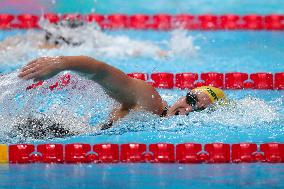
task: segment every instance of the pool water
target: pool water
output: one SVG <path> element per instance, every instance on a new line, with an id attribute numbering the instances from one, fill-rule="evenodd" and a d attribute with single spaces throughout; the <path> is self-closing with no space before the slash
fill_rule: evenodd
<path id="1" fill-rule="evenodd" d="M 62 165 L 33 164 L 29 165 L 18 165 L 0 166 L 1 179 L 0 188 L 58 188 L 62 189 L 69 188 L 119 188 L 180 188 L 184 189 L 189 188 L 202 188 L 206 189 L 215 188 L 250 188 L 254 189 L 265 188 L 283 188 L 284 185 L 282 181 L 283 176 L 283 166 L 278 164 L 217 164 L 213 165 L 197 164 L 119 164 L 66 165 Z M 29 171 L 27 177 L 27 169 Z"/>
<path id="2" fill-rule="evenodd" d="M 32 52 L 26 53 L 20 49 L 9 50 L 5 55 L 8 59 L 2 59 L 1 68 L 3 75 L 1 91 L 11 91 L 2 95 L 3 101 L 1 105 L 2 119 L 1 124 L 6 125 L 0 134 L 1 143 L 16 143 L 20 142 L 41 143 L 66 143 L 81 142 L 94 144 L 107 142 L 114 143 L 140 142 L 145 144 L 160 142 L 180 143 L 187 142 L 207 143 L 216 142 L 232 143 L 245 142 L 263 143 L 273 141 L 284 142 L 283 111 L 283 91 L 266 91 L 252 90 L 226 91 L 228 98 L 234 100 L 237 104 L 227 109 L 223 109 L 213 112 L 206 112 L 194 113 L 189 116 L 180 116 L 164 119 L 145 113 L 132 114 L 107 131 L 99 132 L 86 131 L 83 126 L 90 125 L 94 127 L 99 123 L 106 120 L 109 112 L 115 103 L 109 99 L 97 85 L 79 76 L 75 73 L 71 73 L 73 84 L 61 90 L 55 91 L 47 91 L 46 87 L 57 80 L 50 79 L 43 87 L 29 91 L 24 90 L 32 81 L 22 81 L 17 78 L 15 70 L 19 68 L 33 58 L 45 54 L 49 55 L 74 54 L 79 49 L 67 48 L 47 51 L 34 49 L 28 45 Z M 65 188 L 76 185 L 85 188 L 91 188 L 95 186 L 102 188 L 116 187 L 120 188 L 155 187 L 176 188 L 174 187 L 186 188 L 190 187 L 195 188 L 213 188 L 217 187 L 228 188 L 245 187 L 249 185 L 253 188 L 265 188 L 270 187 L 281 188 L 281 177 L 283 177 L 283 165 L 257 164 L 225 165 L 187 165 L 175 164 L 171 165 L 157 164 L 151 165 L 147 164 L 85 165 L 49 165 L 38 164 L 34 165 L 13 165 L 1 166 L 2 180 L 1 187 L 6 188 L 34 188 L 43 187 L 50 188 L 54 187 Z M 98 55 L 105 61 L 121 69 L 127 73 L 137 71 L 148 73 L 163 71 L 175 73 L 180 72 L 197 72 L 216 71 L 220 72 L 239 71 L 251 73 L 262 71 L 281 72 L 283 55 L 280 51 L 283 47 L 283 40 L 280 32 L 188 32 L 175 34 L 184 39 L 192 39 L 190 46 L 195 46 L 190 52 L 177 51 L 170 56 L 165 58 L 156 57 L 143 52 L 139 57 L 121 53 L 116 58 L 116 54 Z M 47 138 L 35 139 L 9 135 L 9 125 L 14 124 L 27 116 L 27 113 L 38 115 L 45 114 L 70 126 L 77 131 L 83 131 L 80 135 L 64 138 Z M 136 40 L 146 39 L 166 50 L 176 50 L 173 46 L 166 44 L 174 38 L 172 32 L 137 32 L 133 31 L 121 32 L 109 32 L 108 35 L 116 37 L 123 35 Z M 159 90 L 161 96 L 171 104 L 177 98 L 187 91 L 176 90 Z M 79 53 L 91 56 L 94 50 L 86 48 L 81 48 Z M 83 93 L 79 88 L 71 89 L 75 82 L 77 86 L 88 86 Z M 14 35 L 16 31 L 10 32 L 1 32 L 3 37 Z M 66 184 L 66 178 L 73 181 Z M 39 175 L 35 180 L 34 175 Z M 104 107 L 108 108 L 102 111 Z"/>
<path id="3" fill-rule="evenodd" d="M 159 142 L 179 143 L 188 142 L 204 143 L 219 142 L 229 143 L 250 142 L 257 143 L 274 142 L 284 142 L 284 131 L 283 118 L 284 112 L 283 97 L 284 91 L 250 90 L 226 91 L 227 96 L 234 102 L 228 107 L 221 108 L 214 112 L 206 111 L 192 114 L 188 116 L 177 116 L 170 118 L 160 118 L 145 112 L 132 113 L 109 130 L 103 131 L 95 131 L 97 124 L 105 121 L 115 102 L 107 97 L 99 86 L 72 72 L 71 84 L 60 90 L 50 91 L 47 86 L 56 82 L 56 78 L 49 80 L 41 87 L 27 92 L 25 88 L 33 82 L 17 79 L 17 69 L 38 56 L 75 55 L 88 55 L 104 61 L 126 72 L 141 72 L 145 73 L 162 72 L 195 72 L 199 73 L 212 71 L 225 73 L 235 71 L 250 73 L 261 72 L 283 72 L 284 44 L 283 32 L 251 31 L 180 31 L 166 32 L 144 31 L 97 31 L 94 26 L 89 26 L 83 31 L 79 31 L 74 35 L 86 42 L 83 46 L 74 48 L 66 47 L 50 50 L 37 49 L 30 36 L 41 35 L 41 31 L 0 31 L 0 40 L 16 35 L 21 35 L 29 39 L 18 44 L 13 48 L 0 51 L 0 73 L 5 74 L 0 81 L 1 100 L 0 109 L 0 143 L 71 143 L 76 142 L 93 143 L 120 143 L 139 142 L 148 144 Z M 157 188 L 283 188 L 283 164 L 264 164 L 256 163 L 254 164 L 201 164 L 197 165 L 175 164 L 107 164 L 75 165 L 34 164 L 26 165 L 0 165 L 0 188 L 68 188 L 72 187 L 91 188 Z M 118 0 L 105 4 L 98 0 L 96 10 L 100 13 L 112 13 L 115 6 L 106 6 L 106 4 L 121 5 L 121 12 L 130 14 L 139 12 L 154 13 L 160 7 L 157 11 L 170 13 L 183 12 L 191 12 L 195 14 L 210 12 L 218 14 L 229 13 L 245 14 L 252 13 L 266 14 L 273 13 L 283 13 L 284 7 L 283 1 L 277 0 L 261 3 L 257 1 L 241 2 L 230 0 L 223 2 L 224 6 L 211 6 L 221 0 L 195 2 L 190 0 L 175 3 L 179 8 L 173 10 L 171 2 L 155 1 L 155 7 L 140 1 L 123 6 L 124 2 Z M 62 123 L 65 127 L 80 134 L 71 137 L 59 138 L 44 136 L 38 139 L 13 133 L 12 126 L 23 121 L 29 116 L 42 117 Z M 180 96 L 186 94 L 186 91 L 175 89 L 173 90 L 158 90 L 162 97 L 171 104 Z M 75 11 L 79 2 L 73 0 L 69 7 L 61 8 L 58 4 L 56 12 Z M 166 57 L 161 57 L 154 51 L 158 49 L 168 52 Z M 82 12 L 90 12 L 89 8 L 85 7 Z M 13 10 L 12 13 L 18 13 L 22 10 Z M 54 10 L 52 2 L 49 10 Z"/>
<path id="4" fill-rule="evenodd" d="M 82 129 L 85 125 L 94 127 L 107 120 L 108 114 L 116 103 L 106 96 L 99 86 L 75 73 L 71 73 L 71 84 L 62 90 L 49 91 L 45 89 L 50 85 L 55 83 L 57 79 L 51 79 L 42 87 L 32 90 L 26 91 L 26 86 L 30 85 L 33 81 L 23 81 L 18 78 L 15 70 L 19 68 L 35 57 L 46 55 L 71 55 L 82 54 L 97 57 L 127 73 L 132 72 L 141 72 L 145 73 L 162 72 L 178 73 L 183 72 L 198 72 L 196 73 L 215 71 L 224 73 L 235 71 L 251 73 L 260 72 L 281 72 L 283 68 L 282 62 L 284 41 L 281 37 L 281 32 L 195 32 L 177 31 L 169 32 L 113 31 L 104 33 L 112 43 L 103 47 L 93 46 L 95 42 L 85 46 L 76 48 L 65 47 L 54 50 L 39 50 L 28 44 L 22 44 L 32 52 L 28 53 L 19 46 L 13 49 L 9 49 L 3 52 L 3 58 L 0 64 L 0 70 L 5 74 L 1 90 L 10 90 L 9 94 L 3 93 L 4 104 L 2 102 L 2 124 L 7 124 L 6 119 L 14 120 L 8 124 L 12 125 L 19 121 L 18 117 L 27 117 L 26 108 L 30 110 L 29 114 L 43 114 L 54 118 L 58 117 L 67 125 L 73 125 L 73 130 L 78 131 L 82 135 L 61 139 L 52 139 L 52 142 L 61 142 L 65 143 L 85 141 L 90 143 L 109 142 L 116 143 L 139 142 L 147 143 L 160 142 L 168 142 L 177 143 L 189 141 L 201 143 L 219 142 L 232 143 L 243 141 L 260 143 L 274 141 L 283 141 L 283 91 L 259 90 L 248 90 L 226 91 L 228 98 L 233 101 L 232 105 L 214 112 L 207 112 L 193 113 L 189 116 L 180 116 L 164 119 L 145 113 L 132 113 L 109 130 L 102 132 L 94 132 Z M 171 105 L 179 96 L 186 95 L 186 90 L 159 90 L 162 97 Z M 37 142 L 43 142 L 47 140 L 35 141 L 28 139 L 9 137 L 7 129 L 2 135 L 2 140 L 11 143 L 28 141 Z M 169 52 L 168 57 L 159 57 L 154 53 L 150 55 L 148 49 L 157 47 Z M 128 51 L 135 51 L 137 45 L 143 46 L 139 55 L 133 55 Z M 15 31 L 11 32 L 3 31 L 3 36 L 15 35 Z M 125 42 L 124 47 L 121 51 L 119 45 Z M 79 86 L 85 87 L 83 94 Z M 174 44 L 184 44 L 185 48 Z M 99 40 L 90 36 L 95 41 Z M 101 36 L 93 33 L 97 37 Z M 106 54 L 109 51 L 113 53 Z M 79 103 L 77 99 L 81 99 Z"/>

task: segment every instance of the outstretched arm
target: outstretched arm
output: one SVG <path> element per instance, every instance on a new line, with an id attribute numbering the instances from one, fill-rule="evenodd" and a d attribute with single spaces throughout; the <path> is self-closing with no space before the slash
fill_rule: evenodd
<path id="1" fill-rule="evenodd" d="M 159 94 L 154 88 L 143 81 L 131 78 L 118 69 L 111 66 L 107 64 L 89 57 L 85 56 L 63 56 L 59 57 L 45 57 L 39 58 L 35 60 L 24 66 L 19 75 L 21 77 L 24 79 L 47 79 L 55 75 L 64 70 L 72 70 L 87 74 L 91 74 L 91 78 L 103 87 L 103 88 L 111 97 L 120 102 L 122 106 L 122 110 L 128 110 L 136 108 L 144 109 L 159 115 L 162 111 L 162 100 Z"/>

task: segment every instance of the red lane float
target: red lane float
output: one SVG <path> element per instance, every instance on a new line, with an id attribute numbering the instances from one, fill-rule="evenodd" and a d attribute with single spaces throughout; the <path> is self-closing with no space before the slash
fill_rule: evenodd
<path id="1" fill-rule="evenodd" d="M 88 162 L 87 155 L 91 150 L 91 145 L 89 144 L 85 144 L 78 143 L 74 144 L 69 144 L 65 145 L 65 162 L 68 163 L 84 163 Z"/>
<path id="2" fill-rule="evenodd" d="M 257 160 L 255 156 L 255 155 L 257 151 L 257 145 L 252 143 L 242 143 L 238 144 L 233 144 L 232 147 L 232 162 L 238 163 L 247 162 L 247 163 L 256 162 Z"/>
<path id="3" fill-rule="evenodd" d="M 68 20 L 72 21 L 79 20 L 79 21 L 83 20 L 83 16 L 79 14 L 65 14 L 61 16 L 61 20 Z"/>
<path id="4" fill-rule="evenodd" d="M 244 89 L 253 89 L 254 87 L 254 83 L 250 81 L 246 81 L 244 84 Z"/>
<path id="5" fill-rule="evenodd" d="M 62 163 L 64 162 L 63 149 L 63 145 L 61 144 L 41 144 L 37 146 L 37 153 L 38 151 L 41 155 L 41 159 L 40 161 L 44 163 Z"/>
<path id="6" fill-rule="evenodd" d="M 112 15 L 108 15 L 107 17 L 107 21 L 108 21 L 106 25 L 107 28 L 110 29 L 120 29 L 127 28 L 128 26 L 128 16 L 124 14 L 114 14 Z"/>
<path id="7" fill-rule="evenodd" d="M 252 14 L 250 15 L 246 15 L 242 17 L 242 19 L 244 23 L 242 27 L 243 29 L 252 30 L 260 30 L 264 28 L 263 25 L 263 17 L 260 15 Z"/>
<path id="8" fill-rule="evenodd" d="M 198 29 L 198 25 L 196 21 L 195 22 L 195 17 L 193 15 L 185 14 L 181 14 L 179 15 L 175 15 L 173 18 L 173 26 L 174 28 L 183 29 Z"/>
<path id="9" fill-rule="evenodd" d="M 148 78 L 147 74 L 143 73 L 128 73 L 127 75 L 130 77 L 138 79 L 145 81 L 149 79 Z"/>
<path id="10" fill-rule="evenodd" d="M 273 89 L 273 74 L 271 73 L 252 73 L 254 74 L 250 74 L 250 78 L 253 82 L 254 83 L 253 85 L 253 89 Z"/>
<path id="11" fill-rule="evenodd" d="M 264 153 L 265 161 L 269 162 L 270 163 L 277 163 L 284 162 L 284 144 L 276 143 L 264 143 L 266 144 L 261 144 L 260 147 L 261 151 L 265 152 Z"/>
<path id="12" fill-rule="evenodd" d="M 170 73 L 153 73 L 152 75 L 151 73 L 151 78 L 153 81 L 153 83 L 151 83 L 154 87 L 159 88 L 168 89 L 172 89 L 174 86 L 174 74 Z"/>
<path id="13" fill-rule="evenodd" d="M 97 154 L 98 158 L 97 161 L 100 163 L 117 163 L 119 160 L 119 148 L 118 144 L 96 144 L 95 146 L 94 144 L 93 151 Z"/>
<path id="14" fill-rule="evenodd" d="M 196 73 L 177 73 L 175 76 L 175 85 L 177 88 L 184 89 L 191 89 L 195 88 L 195 81 L 198 80 L 198 74 Z"/>
<path id="15" fill-rule="evenodd" d="M 153 22 L 151 28 L 151 29 L 158 30 L 168 30 L 172 29 L 172 16 L 168 14 L 156 14 L 155 16 L 154 14 L 152 18 Z"/>
<path id="16" fill-rule="evenodd" d="M 175 157 L 174 144 L 164 143 L 159 143 L 155 144 L 150 144 L 149 146 L 149 150 L 152 154 L 153 152 L 153 157 L 152 162 L 157 163 L 168 163 L 175 162 Z"/>
<path id="17" fill-rule="evenodd" d="M 205 83 L 200 81 L 201 82 L 196 82 L 195 85 L 195 87 L 198 87 L 205 86 Z"/>
<path id="18" fill-rule="evenodd" d="M 220 88 L 224 88 L 224 74 L 215 72 L 209 72 L 207 73 L 201 73 L 201 78 L 204 82 L 204 85 L 209 86 L 217 87 Z"/>
<path id="19" fill-rule="evenodd" d="M 200 29 L 203 30 L 215 30 L 219 28 L 218 21 L 218 17 L 215 15 L 208 14 L 204 15 L 200 15 L 199 14 L 198 19 L 200 22 Z"/>
<path id="20" fill-rule="evenodd" d="M 207 161 L 209 162 L 207 163 L 226 163 L 230 162 L 230 146 L 229 144 L 217 143 L 213 143 L 211 144 L 205 144 L 204 149 L 208 154 L 209 156 Z"/>
<path id="21" fill-rule="evenodd" d="M 129 28 L 134 29 L 138 29 L 136 30 L 143 29 L 149 29 L 150 16 L 142 14 L 134 14 L 136 15 L 131 15 L 129 18 Z"/>
<path id="22" fill-rule="evenodd" d="M 225 88 L 228 89 L 243 89 L 244 87 L 244 83 L 248 78 L 248 74 L 246 73 L 234 72 L 230 72 L 232 73 L 226 73 L 225 76 Z"/>
<path id="23" fill-rule="evenodd" d="M 271 15 L 266 15 L 264 19 L 265 23 L 265 29 L 270 30 L 283 30 L 284 28 L 284 16 L 282 15 L 277 14 L 273 14 Z"/>
<path id="24" fill-rule="evenodd" d="M 221 15 L 220 18 L 220 29 L 230 30 L 234 30 L 239 29 L 241 28 L 240 21 L 240 16 L 232 14 L 227 14 L 229 15 Z"/>
<path id="25" fill-rule="evenodd" d="M 60 19 L 60 18 L 57 14 L 51 13 L 45 13 L 43 16 L 44 19 L 49 21 L 51 23 L 58 23 Z"/>
<path id="26" fill-rule="evenodd" d="M 103 27 L 104 25 L 105 17 L 104 15 L 96 14 L 88 14 L 90 15 L 86 15 L 85 20 L 90 23 L 96 22 L 100 27 Z"/>
<path id="27" fill-rule="evenodd" d="M 34 15 L 28 14 L 22 14 L 17 16 L 17 20 L 20 22 L 14 25 L 14 26 L 19 28 L 22 29 L 39 28 L 38 23 L 39 21 L 39 17 Z"/>
<path id="28" fill-rule="evenodd" d="M 30 163 L 31 161 L 30 155 L 35 149 L 34 145 L 30 144 L 16 144 L 12 145 L 9 145 L 9 162 L 12 163 Z"/>
<path id="29" fill-rule="evenodd" d="M 146 161 L 145 157 L 145 153 L 147 148 L 146 144 L 132 143 L 128 144 L 121 144 L 121 151 L 120 158 L 121 162 L 133 162 L 131 163 L 140 162 L 144 162 Z"/>
<path id="30" fill-rule="evenodd" d="M 0 29 L 9 29 L 11 27 L 11 23 L 14 19 L 15 17 L 13 15 L 7 14 L 0 14 Z"/>
<path id="31" fill-rule="evenodd" d="M 198 153 L 202 151 L 202 146 L 201 144 L 191 143 L 186 143 L 182 144 L 177 144 L 176 147 L 176 161 L 180 163 L 201 163 L 202 161 Z"/>
<path id="32" fill-rule="evenodd" d="M 282 73 L 275 73 L 274 78 L 274 88 L 278 90 L 283 90 L 284 88 L 284 72 L 280 72 Z"/>

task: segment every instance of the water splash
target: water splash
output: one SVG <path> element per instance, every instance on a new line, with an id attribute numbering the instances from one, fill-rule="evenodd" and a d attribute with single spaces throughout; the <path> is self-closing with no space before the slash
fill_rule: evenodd
<path id="1" fill-rule="evenodd" d="M 94 57 L 122 59 L 132 57 L 147 57 L 157 59 L 170 57 L 187 56 L 195 56 L 198 49 L 194 44 L 194 37 L 187 35 L 186 31 L 173 31 L 169 40 L 164 42 L 166 45 L 161 44 L 160 42 L 156 42 L 144 40 L 132 39 L 125 35 L 118 35 L 108 34 L 100 30 L 100 28 L 95 24 L 86 24 L 77 28 L 69 28 L 64 26 L 51 24 L 47 22 L 41 21 L 40 24 L 43 29 L 49 31 L 55 36 L 62 36 L 66 39 L 72 39 L 72 42 L 82 43 L 82 45 L 74 47 L 63 44 L 60 48 L 54 49 L 44 49 L 40 48 L 43 44 L 45 36 L 45 31 L 40 31 L 28 30 L 27 32 L 13 36 L 7 38 L 5 44 L 0 45 L 0 55 L 2 58 L 0 62 L 1 67 L 5 67 L 5 71 L 6 73 L 25 64 L 36 57 L 43 56 L 72 55 L 78 55 L 78 53 Z"/>
<path id="2" fill-rule="evenodd" d="M 44 82 L 44 85 L 37 88 L 36 89 L 26 90 L 26 87 L 30 85 L 33 81 L 24 81 L 18 78 L 16 73 L 1 76 L 0 91 L 4 91 L 0 96 L 1 101 L 0 108 L 0 124 L 2 129 L 0 131 L 0 141 L 13 142 L 30 140 L 35 139 L 45 139 L 57 137 L 63 137 L 94 132 L 97 128 L 90 126 L 99 124 L 102 121 L 107 119 L 109 113 L 116 103 L 114 101 L 107 97 L 103 90 L 95 83 L 91 81 L 74 74 L 69 85 L 61 88 L 60 87 L 51 91 L 49 86 L 57 82 L 62 75 Z"/>
<path id="3" fill-rule="evenodd" d="M 26 86 L 30 85 L 32 81 L 21 81 L 15 72 L 1 77 L 0 82 L 0 113 L 0 142 L 23 142 L 32 141 L 36 138 L 45 140 L 57 137 L 56 132 L 51 131 L 35 137 L 31 137 L 26 132 L 15 132 L 15 126 L 26 124 L 32 118 L 30 126 L 39 125 L 36 121 L 43 122 L 42 133 L 55 125 L 68 131 L 66 136 L 79 135 L 113 136 L 122 136 L 126 133 L 147 133 L 145 138 L 151 141 L 160 140 L 179 139 L 184 140 L 188 138 L 200 141 L 224 141 L 232 135 L 239 137 L 248 135 L 252 138 L 257 136 L 261 138 L 260 132 L 265 130 L 268 138 L 274 139 L 284 134 L 284 129 L 274 126 L 283 124 L 283 116 L 278 112 L 282 110 L 279 99 L 274 102 L 266 102 L 260 98 L 246 97 L 227 107 L 221 108 L 212 112 L 208 111 L 193 113 L 188 116 L 177 116 L 164 119 L 145 112 L 133 112 L 117 123 L 109 130 L 99 132 L 93 129 L 95 125 L 107 119 L 108 114 L 116 103 L 105 95 L 101 88 L 93 82 L 74 74 L 72 78 L 72 84 L 59 90 L 50 91 L 48 86 L 55 83 L 58 78 L 54 78 L 45 82 L 44 86 L 33 90 L 26 91 Z M 194 38 L 190 36 L 184 31 L 174 31 L 169 39 L 162 48 L 160 43 L 145 41 L 133 40 L 126 36 L 110 35 L 102 32 L 93 25 L 85 25 L 83 29 L 75 32 L 65 29 L 53 31 L 67 38 L 74 37 L 79 41 L 83 41 L 84 45 L 75 48 L 64 45 L 58 49 L 37 49 L 44 34 L 39 31 L 29 31 L 22 35 L 23 39 L 15 40 L 15 44 L 0 52 L 1 60 L 0 64 L 9 72 L 38 56 L 74 55 L 79 53 L 95 57 L 126 58 L 135 56 L 146 57 L 157 57 L 157 51 L 167 50 L 169 57 L 184 56 L 196 56 L 199 48 L 194 45 Z M 173 93 L 167 95 L 161 94 L 166 100 L 171 101 L 177 99 L 177 94 Z M 217 135 L 219 140 L 215 140 Z"/>
<path id="4" fill-rule="evenodd" d="M 95 126 L 106 121 L 110 112 L 117 104 L 105 94 L 99 85 L 78 75 L 72 73 L 71 81 L 69 85 L 51 91 L 49 86 L 55 83 L 63 75 L 60 75 L 44 82 L 44 85 L 34 89 L 26 90 L 26 87 L 30 85 L 33 81 L 24 81 L 18 78 L 16 72 L 1 77 L 0 84 L 0 91 L 2 91 L 0 98 L 1 102 L 0 107 L 0 142 L 23 142 L 32 141 L 40 139 L 46 140 L 58 137 L 64 137 L 81 135 L 112 136 L 110 135 L 122 136 L 126 133 L 157 133 L 159 139 L 177 138 L 194 134 L 195 138 L 199 136 L 202 131 L 208 134 L 202 134 L 203 139 L 210 139 L 214 132 L 226 139 L 230 133 L 246 129 L 250 132 L 256 129 L 260 131 L 264 129 L 268 130 L 270 137 L 277 137 L 284 132 L 278 129 L 278 133 L 273 132 L 270 129 L 279 123 L 283 122 L 283 117 L 279 112 L 280 106 L 279 99 L 274 102 L 268 103 L 261 99 L 255 98 L 250 96 L 236 101 L 225 107 L 220 107 L 213 111 L 207 110 L 200 112 L 194 112 L 187 116 L 176 116 L 168 118 L 161 118 L 148 112 L 130 112 L 130 114 L 116 123 L 113 128 L 103 131 L 98 131 Z M 175 93 L 171 95 L 162 94 L 164 99 L 172 102 L 178 95 Z"/>
<path id="5" fill-rule="evenodd" d="M 188 35 L 188 33 L 184 30 L 176 30 L 171 32 L 171 37 L 169 41 L 168 42 L 168 46 L 169 52 L 168 50 L 169 55 L 174 56 L 172 57 L 178 56 L 182 56 L 186 58 L 190 57 L 195 56 L 197 55 L 197 51 L 201 48 L 199 46 L 195 46 L 194 43 L 195 38 L 192 36 Z"/>

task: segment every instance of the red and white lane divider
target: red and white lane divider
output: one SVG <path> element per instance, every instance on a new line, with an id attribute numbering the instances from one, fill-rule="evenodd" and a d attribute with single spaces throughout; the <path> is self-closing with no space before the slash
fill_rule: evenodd
<path id="1" fill-rule="evenodd" d="M 128 76 L 146 81 L 152 80 L 148 83 L 152 85 L 157 88 L 166 89 L 171 89 L 175 88 L 180 89 L 192 89 L 196 87 L 205 86 L 212 86 L 224 89 L 232 90 L 245 89 L 270 90 L 284 90 L 284 72 L 276 73 L 275 74 L 269 73 L 253 73 L 251 74 L 238 72 L 224 73 L 210 72 L 198 74 L 199 73 L 175 73 L 177 74 L 163 72 L 150 74 L 142 73 L 131 73 L 127 74 Z M 72 77 L 70 74 L 66 74 L 61 77 L 53 84 L 48 86 L 50 90 L 61 89 L 66 86 L 70 84 Z M 44 85 L 44 81 L 40 81 L 26 87 L 26 91 L 27 90 L 35 89 Z"/>
<path id="2" fill-rule="evenodd" d="M 284 30 L 284 15 L 282 14 L 259 15 L 255 14 L 242 15 L 228 14 L 223 15 L 203 14 L 199 15 L 181 14 L 176 15 L 164 14 L 147 15 L 143 14 L 136 14 L 132 15 L 120 14 L 103 15 L 99 14 L 89 14 L 85 15 L 77 14 L 67 14 L 61 15 L 53 13 L 48 13 L 43 15 L 43 18 L 47 20 L 51 23 L 56 23 L 62 20 L 80 20 L 91 23 L 95 22 L 104 29 L 125 29 L 148 30 L 146 29 L 155 30 L 171 30 L 180 28 L 190 30 Z M 17 15 L 5 14 L 0 14 L 0 29 L 20 29 L 39 28 L 38 24 L 40 17 L 36 15 L 26 14 Z"/>
<path id="3" fill-rule="evenodd" d="M 270 90 L 274 89 L 279 90 L 284 90 L 284 72 L 274 74 L 270 73 L 252 73 L 252 74 L 237 72 L 225 73 L 209 72 L 206 73 L 202 73 L 199 75 L 196 73 L 175 73 L 177 74 L 169 73 L 152 73 L 149 78 L 148 75 L 144 73 L 131 73 L 127 75 L 138 79 L 145 80 L 151 79 L 154 82 L 150 82 L 154 87 L 168 89 L 176 88 L 183 89 L 191 89 L 196 87 L 205 86 L 212 86 L 224 89 L 255 89 Z"/>
<path id="4" fill-rule="evenodd" d="M 147 162 L 152 163 L 231 163 L 240 163 L 244 162 L 249 163 L 257 162 L 278 163 L 284 163 L 284 143 L 267 143 L 258 145 L 254 143 L 241 143 L 235 144 L 213 143 L 208 144 L 188 143 L 176 144 L 176 145 L 168 143 L 157 143 L 148 145 L 140 143 L 114 144 L 107 143 L 103 144 L 95 144 L 75 143 L 73 144 L 41 144 L 37 145 L 29 144 L 16 144 L 10 145 L 0 144 L 0 163 L 116 163 L 120 162 L 129 163 L 143 163 Z"/>

